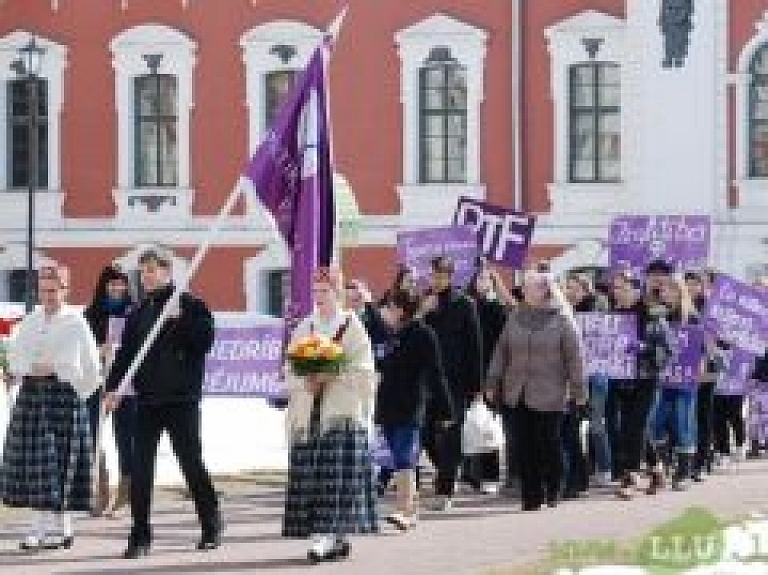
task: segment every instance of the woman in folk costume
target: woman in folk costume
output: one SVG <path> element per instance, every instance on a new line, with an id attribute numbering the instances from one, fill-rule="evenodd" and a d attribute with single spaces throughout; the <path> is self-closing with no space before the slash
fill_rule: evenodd
<path id="1" fill-rule="evenodd" d="M 69 548 L 74 542 L 71 512 L 90 511 L 92 495 L 93 450 L 86 401 L 100 384 L 100 365 L 98 348 L 86 320 L 79 311 L 65 303 L 68 290 L 68 272 L 60 266 L 41 269 L 39 276 L 39 293 L 41 305 L 22 320 L 11 343 L 9 356 L 12 373 L 24 379 L 12 412 L 0 467 L 0 497 L 7 506 L 36 509 L 38 513 L 33 529 L 20 545 L 26 550 Z"/>
<path id="2" fill-rule="evenodd" d="M 343 284 L 339 270 L 322 268 L 315 272 L 312 287 L 316 310 L 298 326 L 292 336 L 294 342 L 310 334 L 326 336 L 342 347 L 346 361 L 339 375 L 298 377 L 290 366 L 286 367 L 286 380 L 290 394 L 287 418 L 290 446 L 289 473 L 282 535 L 293 538 L 313 538 L 308 556 L 312 563 L 346 558 L 350 550 L 348 535 L 378 532 L 374 493 L 374 476 L 369 444 L 370 420 L 377 379 L 370 341 L 357 315 L 342 310 Z"/>

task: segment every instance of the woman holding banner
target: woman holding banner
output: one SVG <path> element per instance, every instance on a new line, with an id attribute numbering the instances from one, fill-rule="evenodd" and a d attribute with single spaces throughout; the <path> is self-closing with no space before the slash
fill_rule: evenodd
<path id="1" fill-rule="evenodd" d="M 637 477 L 645 452 L 649 416 L 658 390 L 660 373 L 666 364 L 670 354 L 671 338 L 665 319 L 659 315 L 653 314 L 641 299 L 640 282 L 628 272 L 621 272 L 614 276 L 612 285 L 613 313 L 629 315 L 635 318 L 637 329 L 637 344 L 627 351 L 635 355 L 636 363 L 636 377 L 632 379 L 615 379 L 610 382 L 609 412 L 606 417 L 615 424 L 614 440 L 612 444 L 612 460 L 614 473 L 620 483 L 617 494 L 620 499 L 632 499 L 632 489 L 637 483 Z M 648 491 L 654 491 L 663 484 L 663 475 L 653 471 Z"/>
<path id="2" fill-rule="evenodd" d="M 695 374 L 696 381 L 662 381 L 661 390 L 651 415 L 651 436 L 653 445 L 657 450 L 666 444 L 668 438 L 676 456 L 676 464 L 672 480 L 672 487 L 675 491 L 684 489 L 686 480 L 692 476 L 693 463 L 697 448 L 697 427 L 696 404 L 698 381 L 704 367 L 704 350 L 700 349 L 702 364 L 699 373 Z M 667 321 L 672 329 L 675 330 L 699 324 L 700 320 L 689 294 L 683 276 L 672 276 L 661 288 L 661 302 L 667 307 Z"/>
<path id="3" fill-rule="evenodd" d="M 286 367 L 286 382 L 290 395 L 287 417 L 290 446 L 288 487 L 286 493 L 283 536 L 293 538 L 313 538 L 308 556 L 312 563 L 346 558 L 350 551 L 348 535 L 378 532 L 374 493 L 374 477 L 369 441 L 369 408 L 375 398 L 377 378 L 371 344 L 364 327 L 356 314 L 342 311 L 343 285 L 340 271 L 323 267 L 315 272 L 312 289 L 316 310 L 297 327 L 292 336 L 289 352 L 315 336 L 330 340 L 343 351 L 344 360 L 337 375 L 313 373 L 299 376 L 293 359 Z"/>

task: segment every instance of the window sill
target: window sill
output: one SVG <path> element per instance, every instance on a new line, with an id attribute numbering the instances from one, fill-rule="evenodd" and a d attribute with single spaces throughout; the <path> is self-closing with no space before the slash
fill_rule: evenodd
<path id="1" fill-rule="evenodd" d="M 458 201 L 461 197 L 468 197 L 479 200 L 484 200 L 486 196 L 486 186 L 482 184 L 475 184 L 432 183 L 428 184 L 407 184 L 398 186 L 397 190 L 401 205 L 401 219 L 404 227 L 424 227 L 447 226 L 451 224 L 457 207 Z"/>
<path id="2" fill-rule="evenodd" d="M 592 183 L 551 183 L 548 187 L 550 196 L 551 210 L 554 213 L 577 214 L 582 213 L 618 213 L 627 210 L 629 197 L 625 182 L 617 181 L 618 182 Z"/>
<path id="3" fill-rule="evenodd" d="M 192 207 L 194 200 L 194 191 L 189 189 L 175 188 L 149 188 L 117 189 L 113 191 L 113 197 L 117 210 L 116 218 L 120 220 L 127 220 L 138 218 L 144 221 L 163 220 L 167 218 L 188 219 L 192 217 Z"/>
<path id="4" fill-rule="evenodd" d="M 9 189 L 0 192 L 0 221 L 4 227 L 14 227 L 23 221 L 26 226 L 27 216 L 27 197 L 28 191 L 24 189 Z M 35 192 L 35 223 L 48 223 L 61 221 L 62 216 L 62 210 L 65 194 L 59 190 L 42 189 Z"/>
<path id="5" fill-rule="evenodd" d="M 735 181 L 734 184 L 737 188 L 739 192 L 739 208 L 753 208 L 768 209 L 768 178 L 752 178 L 748 179 Z"/>

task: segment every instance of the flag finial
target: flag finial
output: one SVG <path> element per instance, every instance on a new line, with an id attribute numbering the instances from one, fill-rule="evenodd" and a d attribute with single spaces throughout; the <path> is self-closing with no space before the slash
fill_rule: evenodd
<path id="1" fill-rule="evenodd" d="M 337 40 L 343 23 L 348 11 L 349 7 L 347 4 L 341 11 L 329 26 L 327 30 L 327 33 L 331 40 L 334 44 Z"/>

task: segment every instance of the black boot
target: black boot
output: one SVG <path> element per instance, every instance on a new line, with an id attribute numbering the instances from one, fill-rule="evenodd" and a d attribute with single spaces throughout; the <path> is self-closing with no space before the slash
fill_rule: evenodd
<path id="1" fill-rule="evenodd" d="M 221 517 L 218 509 L 215 513 L 214 518 L 208 525 L 204 525 L 202 531 L 202 537 L 196 548 L 201 551 L 209 551 L 217 549 L 221 544 L 221 532 L 222 530 Z"/>
<path id="2" fill-rule="evenodd" d="M 672 480 L 672 489 L 676 491 L 681 491 L 685 490 L 685 482 L 691 475 L 691 464 L 692 456 L 688 454 L 683 454 L 681 453 L 677 455 L 677 465 Z"/>
<path id="3" fill-rule="evenodd" d="M 141 541 L 132 536 L 129 540 L 128 546 L 123 555 L 123 559 L 139 559 L 137 558 L 148 556 L 150 552 L 151 546 L 150 542 L 146 541 Z"/>

